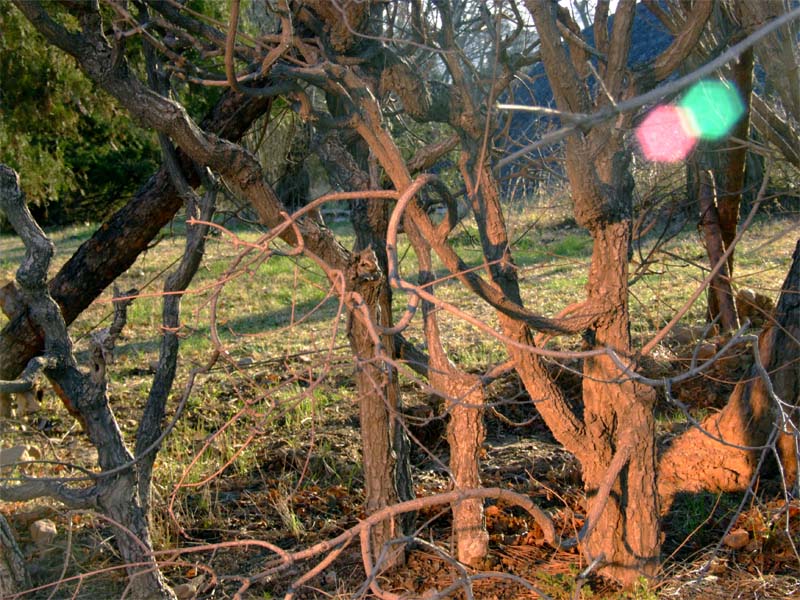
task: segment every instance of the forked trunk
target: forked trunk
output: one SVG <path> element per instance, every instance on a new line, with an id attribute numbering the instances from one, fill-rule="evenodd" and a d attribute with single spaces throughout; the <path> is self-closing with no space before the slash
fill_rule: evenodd
<path id="1" fill-rule="evenodd" d="M 584 552 L 591 561 L 602 556 L 603 574 L 609 576 L 625 585 L 633 585 L 640 576 L 652 576 L 657 568 L 660 549 L 659 536 L 659 514 L 656 490 L 653 391 L 633 383 L 606 355 L 585 359 L 583 386 L 584 414 L 588 444 L 592 445 L 589 452 L 581 452 L 581 461 L 588 502 L 587 512 L 591 514 L 594 503 L 607 501 L 603 496 L 594 497 L 609 474 L 612 457 L 624 448 L 633 448 L 629 459 L 617 477 L 604 509 L 592 532 L 584 542 Z M 595 346 L 614 348 L 624 361 L 630 350 L 629 319 L 627 297 L 627 257 L 630 227 L 627 220 L 597 228 L 594 233 L 594 246 L 588 286 L 590 302 L 605 308 L 593 331 Z"/>

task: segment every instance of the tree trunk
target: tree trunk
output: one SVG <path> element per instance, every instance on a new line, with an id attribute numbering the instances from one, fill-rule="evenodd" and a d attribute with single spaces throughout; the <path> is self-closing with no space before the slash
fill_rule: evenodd
<path id="1" fill-rule="evenodd" d="M 37 324 L 45 331 L 46 353 L 59 356 L 59 364 L 44 371 L 65 397 L 71 399 L 84 424 L 88 438 L 97 450 L 101 476 L 96 486 L 97 508 L 115 524 L 115 540 L 128 573 L 132 595 L 138 600 L 173 600 L 175 596 L 162 575 L 154 557 L 147 518 L 138 490 L 139 470 L 131 465 L 133 457 L 126 447 L 109 402 L 105 373 L 106 366 L 102 351 L 98 348 L 93 349 L 89 375 L 79 370 L 71 353 L 71 342 L 57 306 L 50 299 L 50 306 L 36 308 L 32 312 Z M 112 476 L 102 474 L 110 471 L 118 471 Z"/>
<path id="2" fill-rule="evenodd" d="M 31 587 L 30 579 L 25 564 L 24 556 L 17 545 L 12 532 L 4 516 L 0 513 L 0 598 L 9 597 Z"/>
<path id="3" fill-rule="evenodd" d="M 375 356 L 375 344 L 365 325 L 351 315 L 350 344 L 357 361 L 356 380 L 360 403 L 362 448 L 365 472 L 366 504 L 368 513 L 398 501 L 411 500 L 414 496 L 410 465 L 410 446 L 406 432 L 401 422 L 401 399 L 396 369 L 381 358 L 377 364 L 368 364 L 363 361 Z M 367 277 L 354 272 L 350 281 L 363 296 L 373 323 L 389 329 L 393 323 L 391 290 L 385 275 L 389 271 L 385 243 L 388 220 L 388 203 L 382 200 L 364 199 L 355 201 L 351 206 L 351 216 L 356 236 L 354 248 L 354 267 L 361 261 Z M 365 191 L 379 187 L 355 160 L 354 153 L 343 146 L 336 135 L 332 133 L 317 141 L 317 152 L 331 179 L 343 189 Z M 374 531 L 373 548 L 376 557 L 385 541 L 413 531 L 415 514 L 409 513 L 399 517 L 400 531 L 390 520 Z M 393 336 L 383 335 L 381 341 L 385 351 L 396 353 Z M 376 272 L 370 273 L 369 263 L 373 264 Z M 395 562 L 403 560 L 402 554 L 395 557 Z M 380 278 L 376 281 L 370 279 L 373 275 Z M 381 477 L 391 478 L 382 482 Z"/>
<path id="4" fill-rule="evenodd" d="M 178 293 L 187 289 L 199 268 L 205 249 L 205 240 L 210 225 L 201 224 L 187 225 L 185 249 L 179 264 L 167 278 L 164 285 L 165 294 L 162 300 L 162 317 L 163 333 L 160 346 L 158 364 L 137 431 L 134 453 L 140 459 L 138 467 L 138 492 L 145 514 L 150 515 L 151 500 L 152 472 L 158 449 L 145 453 L 162 433 L 162 421 L 165 415 L 167 401 L 175 379 L 180 343 L 180 314 L 182 294 Z M 195 209 L 199 211 L 198 220 L 210 222 L 214 213 L 217 190 L 208 189 L 202 202 L 191 192 L 192 198 L 187 204 L 187 213 L 194 217 Z"/>
<path id="5" fill-rule="evenodd" d="M 713 173 L 702 171 L 698 173 L 699 187 L 698 200 L 700 212 L 700 220 L 711 269 L 722 259 L 727 244 L 724 240 L 721 223 L 721 218 L 716 200 L 716 188 L 713 178 Z M 722 332 L 730 332 L 738 329 L 738 317 L 729 272 L 732 261 L 728 261 L 711 281 L 708 291 L 708 306 L 709 318 L 713 319 L 719 316 Z M 738 203 L 736 216 L 738 223 Z M 736 221 L 733 227 L 735 236 Z"/>
<path id="6" fill-rule="evenodd" d="M 717 257 L 726 251 L 736 236 L 745 182 L 745 170 L 747 155 L 747 145 L 736 140 L 747 140 L 749 136 L 754 59 L 753 48 L 744 51 L 729 68 L 728 77 L 740 95 L 744 109 L 744 114 L 723 142 L 702 142 L 694 160 L 687 165 L 687 192 L 689 197 L 697 199 L 701 224 L 711 265 L 716 264 Z M 709 290 L 708 301 L 708 312 L 710 320 L 719 317 L 722 331 L 733 331 L 739 327 L 731 284 L 734 270 L 735 254 L 731 253 L 727 260 L 727 269 L 716 277 Z M 743 23 L 743 4 L 738 0 L 731 7 L 737 15 L 730 15 L 726 10 L 716 11 L 716 26 L 721 32 L 722 37 L 739 34 Z M 696 54 L 684 66 L 684 72 L 689 71 L 707 61 L 707 57 Z"/>
<path id="7" fill-rule="evenodd" d="M 183 201 L 172 185 L 166 167 L 162 167 L 129 202 L 106 221 L 75 253 L 62 267 L 49 284 L 51 294 L 61 308 L 65 320 L 68 325 L 104 290 L 122 273 L 131 266 L 139 255 L 181 207 Z M 18 317 L 10 319 L 0 334 L 0 379 L 12 380 L 19 374 L 30 359 L 40 353 L 44 343 L 41 337 L 24 310 Z M 268 111 L 272 99 L 247 97 L 234 93 L 226 93 L 204 120 L 203 126 L 223 137 L 233 140 L 241 138 L 256 118 Z M 200 182 L 186 159 L 182 158 L 187 180 L 194 186 Z"/>
<path id="8" fill-rule="evenodd" d="M 591 512 L 594 502 L 604 502 L 604 498 L 593 498 L 608 474 L 614 453 L 625 446 L 634 448 L 626 468 L 621 471 L 594 531 L 584 543 L 588 559 L 604 556 L 604 574 L 628 585 L 633 584 L 641 575 L 654 575 L 659 559 L 659 515 L 655 481 L 655 426 L 653 410 L 654 393 L 628 381 L 608 356 L 585 358 L 584 368 L 583 395 L 587 440 L 592 449 L 581 460 L 588 501 L 587 512 Z M 597 227 L 593 233 L 594 246 L 587 290 L 590 304 L 603 307 L 603 315 L 588 336 L 593 346 L 614 348 L 624 360 L 630 351 L 628 304 L 628 251 L 630 223 L 626 220 Z"/>
<path id="9" fill-rule="evenodd" d="M 445 374 L 446 381 L 434 387 L 446 393 L 447 408 L 450 418 L 447 429 L 447 437 L 450 448 L 450 467 L 456 489 L 471 489 L 481 487 L 480 470 L 480 455 L 485 436 L 483 417 L 485 400 L 482 383 L 477 377 L 455 372 Z M 475 498 L 455 503 L 452 507 L 454 532 L 458 559 L 462 563 L 479 568 L 488 554 L 489 536 L 486 528 L 483 499 Z"/>
<path id="10" fill-rule="evenodd" d="M 445 401 L 449 418 L 447 429 L 447 438 L 450 450 L 449 466 L 455 489 L 473 489 L 481 486 L 480 471 L 480 455 L 485 436 L 484 415 L 485 395 L 483 385 L 479 377 L 462 372 L 449 360 L 441 342 L 440 331 L 435 307 L 428 301 L 422 302 L 425 335 L 429 356 L 428 380 L 435 393 Z M 477 568 L 481 566 L 488 553 L 489 536 L 486 527 L 483 502 L 479 497 L 456 502 L 451 505 L 453 528 L 458 560 L 463 563 Z M 419 285 L 424 286 L 429 293 L 433 293 L 432 283 L 434 279 L 430 247 L 424 245 L 420 239 L 415 239 L 420 272 Z"/>
<path id="11" fill-rule="evenodd" d="M 582 542 L 588 559 L 602 558 L 600 573 L 614 578 L 628 588 L 633 586 L 641 576 L 652 576 L 657 568 L 660 548 L 658 499 L 656 495 L 654 393 L 633 385 L 607 355 L 585 359 L 583 384 L 584 430 L 562 424 L 559 429 L 582 464 L 585 488 L 589 497 L 589 514 L 594 514 L 606 503 L 592 532 Z M 613 349 L 633 370 L 628 305 L 628 260 L 633 183 L 624 146 L 625 119 L 614 125 L 604 124 L 566 138 L 566 171 L 571 186 L 576 222 L 592 234 L 593 246 L 585 312 L 597 316 L 584 334 L 588 347 Z M 557 5 L 537 0 L 525 0 L 538 30 L 545 69 L 560 111 L 591 112 L 595 101 L 580 74 L 581 65 L 573 66 L 562 43 L 556 20 Z M 623 0 L 617 8 L 605 66 L 601 68 L 606 93 L 597 96 L 600 105 L 608 98 L 626 97 L 634 92 L 625 74 L 636 2 Z M 631 452 L 617 475 L 611 468 L 614 457 L 620 452 Z M 612 486 L 607 501 L 598 491 L 610 482 Z M 576 44 L 571 44 L 570 52 L 583 53 Z"/>
<path id="12" fill-rule="evenodd" d="M 398 424 L 396 385 L 390 385 L 391 374 L 375 343 L 374 325 L 381 322 L 378 303 L 382 276 L 374 252 L 369 248 L 355 254 L 347 273 L 349 285 L 362 296 L 367 315 L 354 310 L 349 313 L 348 336 L 354 354 L 356 371 L 356 383 L 359 396 L 363 464 L 364 468 L 366 513 L 370 514 L 398 502 L 400 494 L 396 486 L 397 478 L 397 458 L 392 450 Z M 377 564 L 377 559 L 387 542 L 404 534 L 397 530 L 395 519 L 390 518 L 373 527 L 371 539 L 373 558 L 376 568 L 390 568 L 403 562 L 404 554 L 401 547 L 385 548 L 388 552 L 382 564 Z"/>
<path id="13" fill-rule="evenodd" d="M 726 249 L 731 244 L 737 233 L 742 196 L 744 188 L 747 147 L 744 143 L 729 140 L 729 146 L 719 157 L 719 165 L 717 181 L 717 203 L 720 220 L 720 226 L 723 243 Z M 731 79 L 741 95 L 745 111 L 743 116 L 737 123 L 730 135 L 739 140 L 749 139 L 751 103 L 753 83 L 754 53 L 752 47 L 742 53 L 739 58 L 731 67 Z M 729 273 L 732 277 L 734 262 L 732 253 L 728 262 Z"/>
<path id="14" fill-rule="evenodd" d="M 767 445 L 780 433 L 778 444 L 789 485 L 796 482 L 798 457 L 796 452 L 798 395 L 800 391 L 800 303 L 800 244 L 799 240 L 775 313 L 775 323 L 759 335 L 759 354 L 764 367 L 770 375 L 775 396 L 781 400 L 786 419 L 785 425 L 781 419 L 781 410 L 755 366 L 745 379 L 737 384 L 728 403 L 722 411 L 703 420 L 701 426 L 703 430 L 729 444 L 755 447 Z M 744 490 L 751 482 L 763 450 L 735 448 L 713 439 L 698 429 L 692 428 L 674 441 L 659 459 L 659 491 L 664 509 L 669 507 L 676 493 L 706 490 L 716 492 Z"/>
<path id="15" fill-rule="evenodd" d="M 137 478 L 134 471 L 128 471 L 110 480 L 104 485 L 98 499 L 99 508 L 104 515 L 122 527 L 114 526 L 114 534 L 115 542 L 126 568 L 132 597 L 137 600 L 174 600 L 176 597 L 163 576 L 153 555 L 153 545 L 150 537 L 148 517 L 137 488 Z"/>

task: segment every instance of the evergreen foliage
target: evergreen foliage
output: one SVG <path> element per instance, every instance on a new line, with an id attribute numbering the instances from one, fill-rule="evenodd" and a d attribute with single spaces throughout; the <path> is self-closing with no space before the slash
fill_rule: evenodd
<path id="1" fill-rule="evenodd" d="M 77 67 L 72 59 L 45 42 L 21 14 L 8 3 L 0 3 L 0 116 L 0 161 L 18 171 L 29 202 L 37 215 L 45 224 L 59 224 L 77 221 L 101 219 L 128 198 L 155 169 L 159 162 L 158 146 L 153 134 L 136 126 L 114 100 L 94 86 Z"/>

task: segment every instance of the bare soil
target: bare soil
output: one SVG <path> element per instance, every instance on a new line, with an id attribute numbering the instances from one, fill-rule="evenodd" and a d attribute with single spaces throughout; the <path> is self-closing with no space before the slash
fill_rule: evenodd
<path id="1" fill-rule="evenodd" d="M 626 595 L 594 574 L 580 575 L 586 567 L 577 552 L 555 551 L 547 546 L 537 525 L 520 509 L 489 501 L 486 511 L 491 551 L 480 571 L 471 570 L 473 597 L 487 599 L 550 598 L 791 598 L 800 593 L 799 562 L 795 548 L 800 542 L 800 501 L 783 502 L 776 480 L 767 478 L 739 512 L 740 495 L 680 498 L 665 519 L 665 562 L 659 581 Z M 230 465 L 209 485 L 181 490 L 173 507 L 183 531 L 166 516 L 172 490 L 160 484 L 156 531 L 163 547 L 190 547 L 252 539 L 266 541 L 291 552 L 334 537 L 362 518 L 358 421 L 355 402 L 326 407 L 323 418 L 313 419 L 313 432 L 284 438 L 274 429 L 253 442 L 247 471 Z M 506 487 L 527 495 L 551 514 L 562 537 L 574 536 L 584 521 L 579 463 L 555 443 L 514 376 L 508 374 L 490 386 L 492 408 L 486 416 L 488 436 L 482 462 L 483 485 Z M 123 593 L 125 581 L 112 541 L 113 527 L 88 514 L 69 512 L 44 502 L 2 505 L 2 510 L 18 533 L 35 584 L 44 586 L 64 576 L 67 580 L 57 589 L 46 587 L 27 598 L 111 598 Z M 417 514 L 418 537 L 435 546 L 411 546 L 404 566 L 379 578 L 384 590 L 433 598 L 431 590 L 452 590 L 445 597 L 469 598 L 456 584 L 464 576 L 443 554 L 452 551 L 449 509 L 440 506 Z M 265 549 L 233 545 L 185 555 L 164 570 L 174 584 L 197 583 L 197 598 L 230 598 L 241 584 L 230 576 L 258 573 L 273 554 Z M 446 417 L 422 390 L 407 386 L 409 432 L 414 440 L 413 464 L 418 496 L 448 490 L 447 470 L 448 448 L 444 435 Z M 33 415 L 23 422 L 3 422 L 3 437 L 34 445 L 47 445 L 64 462 L 92 465 L 93 449 L 68 416 L 57 409 Z M 365 577 L 356 542 L 324 571 L 299 590 L 296 598 L 369 597 L 363 586 Z M 745 353 L 722 362 L 711 373 L 694 378 L 675 391 L 696 411 L 717 410 L 748 365 Z M 263 598 L 281 597 L 297 577 L 316 564 L 308 561 L 253 585 L 244 597 Z M 37 550 L 27 530 L 32 522 L 43 517 L 56 521 L 60 533 L 53 547 Z M 690 356 L 691 346 L 672 343 L 649 368 L 677 371 Z M 580 391 L 579 363 L 556 367 L 561 385 L 577 399 Z M 686 426 L 674 417 L 675 408 L 661 401 L 662 436 L 665 440 Z M 738 529 L 747 531 L 747 544 L 735 550 L 722 542 L 725 532 Z M 138 414 L 136 406 L 114 406 L 124 430 L 136 425 L 124 416 Z M 215 415 L 194 410 L 185 418 L 199 422 Z M 83 573 L 84 580 L 68 579 Z"/>

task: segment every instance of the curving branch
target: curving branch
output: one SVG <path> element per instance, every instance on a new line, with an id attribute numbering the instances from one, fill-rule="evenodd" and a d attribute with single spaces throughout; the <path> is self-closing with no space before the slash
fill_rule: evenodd
<path id="1" fill-rule="evenodd" d="M 35 388 L 37 378 L 45 369 L 52 368 L 56 365 L 56 361 L 51 357 L 36 357 L 31 359 L 24 370 L 16 380 L 0 380 L 0 393 L 22 393 L 30 391 Z"/>
<path id="2" fill-rule="evenodd" d="M 674 39 L 668 48 L 661 53 L 655 60 L 649 72 L 640 76 L 649 79 L 647 83 L 663 81 L 675 71 L 694 49 L 712 13 L 714 2 L 695 2 L 686 22 L 675 33 Z M 648 9 L 652 11 L 660 9 L 657 2 L 647 2 Z"/>
<path id="3" fill-rule="evenodd" d="M 30 479 L 14 485 L 0 485 L 0 500 L 7 502 L 23 502 L 45 497 L 53 499 L 72 509 L 94 509 L 98 508 L 99 490 L 96 485 L 82 488 L 69 487 L 63 481 L 51 480 Z"/>

